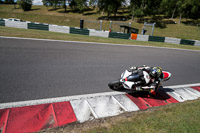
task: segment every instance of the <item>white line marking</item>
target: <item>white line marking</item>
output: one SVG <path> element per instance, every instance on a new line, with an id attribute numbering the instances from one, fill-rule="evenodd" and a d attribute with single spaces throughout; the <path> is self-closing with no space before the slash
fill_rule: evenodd
<path id="1" fill-rule="evenodd" d="M 105 96 L 115 95 L 126 94 L 125 92 L 118 92 L 112 91 L 114 92 L 110 92 L 96 93 L 92 94 L 78 95 L 71 96 L 61 97 L 54 98 L 42 99 L 35 100 L 21 101 L 17 102 L 3 103 L 0 104 L 0 109 L 7 108 L 20 107 L 25 106 L 36 105 L 41 104 L 54 103 L 59 102 L 70 101 L 79 99 L 83 99 L 96 97 Z"/>
<path id="2" fill-rule="evenodd" d="M 0 105 L 0 109 L 11 108 L 16 107 L 20 107 L 34 105 L 42 104 L 53 103 L 59 102 L 70 101 L 79 99 L 83 99 L 96 97 L 107 96 L 111 96 L 123 94 L 127 94 L 124 92 L 118 92 L 114 91 L 112 92 L 108 92 L 98 93 L 90 94 L 78 95 L 62 97 L 53 98 L 43 99 L 34 100 L 24 101 L 15 102 L 5 103 L 1 103 Z M 200 83 L 195 83 L 197 84 L 188 84 L 182 85 L 168 86 L 163 87 L 165 88 L 176 88 L 185 87 L 200 86 Z"/>
<path id="3" fill-rule="evenodd" d="M 200 86 L 200 83 L 195 83 L 193 84 L 189 84 L 179 85 L 169 86 L 165 86 L 165 88 L 178 88 L 189 87 L 196 86 Z"/>
<path id="4" fill-rule="evenodd" d="M 171 48 L 164 47 L 148 46 L 139 45 L 127 44 L 121 44 L 105 43 L 91 42 L 87 42 L 73 41 L 57 40 L 45 39 L 29 38 L 13 37 L 0 36 L 0 38 L 16 39 L 27 40 L 42 41 L 48 41 L 57 42 L 72 43 L 88 44 L 92 44 L 99 45 L 99 44 L 103 45 L 118 46 L 131 47 L 135 47 L 148 48 L 152 48 L 163 49 L 178 50 L 185 51 L 200 52 L 200 50 L 191 50 L 187 49 Z"/>

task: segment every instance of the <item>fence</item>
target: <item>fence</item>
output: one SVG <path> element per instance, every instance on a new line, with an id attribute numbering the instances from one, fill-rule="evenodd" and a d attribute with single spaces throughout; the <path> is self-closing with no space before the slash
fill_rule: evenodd
<path id="1" fill-rule="evenodd" d="M 121 25 L 125 25 L 131 27 L 132 22 L 131 24 L 131 22 L 122 22 L 108 21 L 102 20 L 96 21 L 88 20 L 84 20 L 84 28 L 91 29 L 101 30 L 108 31 L 110 30 L 114 32 L 122 32 L 124 31 L 121 31 L 120 26 Z"/>

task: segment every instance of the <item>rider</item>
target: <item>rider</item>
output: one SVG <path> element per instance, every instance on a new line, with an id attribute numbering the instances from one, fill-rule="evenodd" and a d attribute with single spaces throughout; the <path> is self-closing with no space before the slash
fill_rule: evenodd
<path id="1" fill-rule="evenodd" d="M 131 67 L 129 71 L 132 71 L 134 73 L 138 73 L 140 76 L 142 80 L 142 81 L 135 82 L 136 90 L 140 90 L 141 88 L 141 86 L 147 86 L 151 88 L 150 90 L 150 94 L 156 95 L 156 92 L 159 86 L 160 82 L 161 81 L 163 77 L 162 68 L 160 67 L 152 67 L 144 65 L 140 67 Z M 146 83 L 144 78 L 143 71 L 146 71 L 149 75 L 150 81 L 147 83 Z"/>

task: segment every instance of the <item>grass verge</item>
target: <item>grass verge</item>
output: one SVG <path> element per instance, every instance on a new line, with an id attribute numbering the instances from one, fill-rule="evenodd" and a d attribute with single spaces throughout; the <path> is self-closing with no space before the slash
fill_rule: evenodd
<path id="1" fill-rule="evenodd" d="M 75 123 L 64 126 L 63 127 L 48 129 L 39 132 L 42 132 L 40 133 L 49 132 L 66 133 L 70 132 L 77 133 L 81 132 L 82 133 L 84 132 L 89 133 L 184 133 L 199 133 L 200 131 L 200 112 L 199 114 L 200 106 L 200 99 L 197 100 L 184 102 L 184 103 L 169 104 L 165 106 L 159 107 L 154 107 L 144 111 L 133 112 L 129 113 L 125 113 L 118 116 L 101 119 L 99 119 L 87 122 L 81 124 Z"/>
<path id="2" fill-rule="evenodd" d="M 21 19 L 25 21 L 29 21 L 36 22 L 52 24 L 63 25 L 73 27 L 79 27 L 80 25 L 80 19 L 84 19 L 85 21 L 84 26 L 85 28 L 96 29 L 100 29 L 99 20 L 100 20 L 106 17 L 106 14 L 99 14 L 97 10 L 96 9 L 92 9 L 87 11 L 82 14 L 73 12 L 70 8 L 67 8 L 67 13 L 66 11 L 65 13 L 63 8 L 59 8 L 55 10 L 52 10 L 52 8 L 47 9 L 45 6 L 32 6 L 32 10 L 30 11 L 25 12 L 21 9 L 19 9 L 17 4 L 17 9 L 15 9 L 13 5 L 8 5 L 2 4 L 4 5 L 0 5 L 0 18 L 17 18 Z M 194 25 L 189 24 L 189 22 L 200 23 L 200 20 L 195 20 L 183 19 L 182 23 L 180 24 L 167 23 L 164 21 L 173 21 L 178 22 L 178 18 L 172 20 L 161 17 L 163 19 L 159 20 L 152 20 L 158 24 L 161 23 L 161 25 L 164 24 L 164 28 L 162 25 L 161 27 L 157 26 L 154 30 L 154 36 L 172 37 L 176 38 L 187 39 L 196 40 L 200 40 L 200 26 Z M 112 30 L 115 31 L 120 31 L 120 25 L 128 24 L 128 26 L 131 21 L 130 15 L 126 12 L 127 8 L 123 13 L 120 9 L 115 19 L 117 20 L 112 22 Z M 144 24 L 143 22 L 139 23 L 139 22 L 132 21 L 131 26 L 132 27 L 139 29 L 140 34 Z M 110 25 L 110 21 L 108 20 L 103 20 L 103 24 L 102 26 L 103 30 L 109 30 Z M 120 18 L 125 18 L 123 17 L 128 17 L 128 19 L 124 21 L 120 20 Z M 151 26 L 150 28 L 147 32 L 151 33 Z M 89 21 L 91 22 L 86 22 Z M 95 21 L 97 22 L 92 22 Z"/>
<path id="3" fill-rule="evenodd" d="M 192 101 L 185 103 L 168 106 L 160 108 L 153 110 L 149 110 L 142 112 L 144 113 L 139 113 L 132 116 L 127 120 L 123 120 L 120 122 L 113 125 L 109 128 L 98 128 L 90 130 L 87 132 L 96 133 L 94 132 L 121 133 L 127 133 L 134 132 L 149 133 L 149 132 L 153 133 L 157 133 L 178 132 L 182 133 L 185 132 L 190 133 L 188 132 L 195 133 L 199 133 L 200 131 L 200 112 L 199 114 L 200 106 L 200 100 L 196 100 L 198 101 Z"/>
<path id="4" fill-rule="evenodd" d="M 107 43 L 120 44 L 122 44 L 138 45 L 147 46 L 163 47 L 174 48 L 186 49 L 195 50 L 200 50 L 200 47 L 196 46 L 182 45 L 171 44 L 155 42 L 145 42 L 132 40 L 118 39 L 111 38 L 95 37 L 86 36 L 82 35 L 70 34 L 60 33 L 45 31 L 36 30 L 26 29 L 22 29 L 12 28 L 0 26 L 0 36 L 20 37 L 29 38 L 49 39 L 58 40 L 76 41 L 89 42 Z"/>

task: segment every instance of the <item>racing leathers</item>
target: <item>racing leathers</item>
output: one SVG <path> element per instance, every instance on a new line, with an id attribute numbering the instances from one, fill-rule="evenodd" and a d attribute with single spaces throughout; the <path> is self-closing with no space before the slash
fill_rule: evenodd
<path id="1" fill-rule="evenodd" d="M 128 70 L 134 74 L 138 74 L 141 80 L 136 81 L 132 89 L 139 90 L 141 90 L 142 86 L 147 86 L 149 89 L 150 87 L 150 93 L 155 95 L 158 88 L 159 88 L 160 83 L 161 79 L 162 81 L 163 75 L 162 73 L 159 77 L 153 77 L 149 74 L 151 71 L 153 67 L 148 66 L 145 65 L 138 67 L 132 67 Z M 147 72 L 149 75 L 150 80 L 147 83 L 144 76 L 143 71 Z M 144 88 L 146 87 L 142 87 Z"/>

